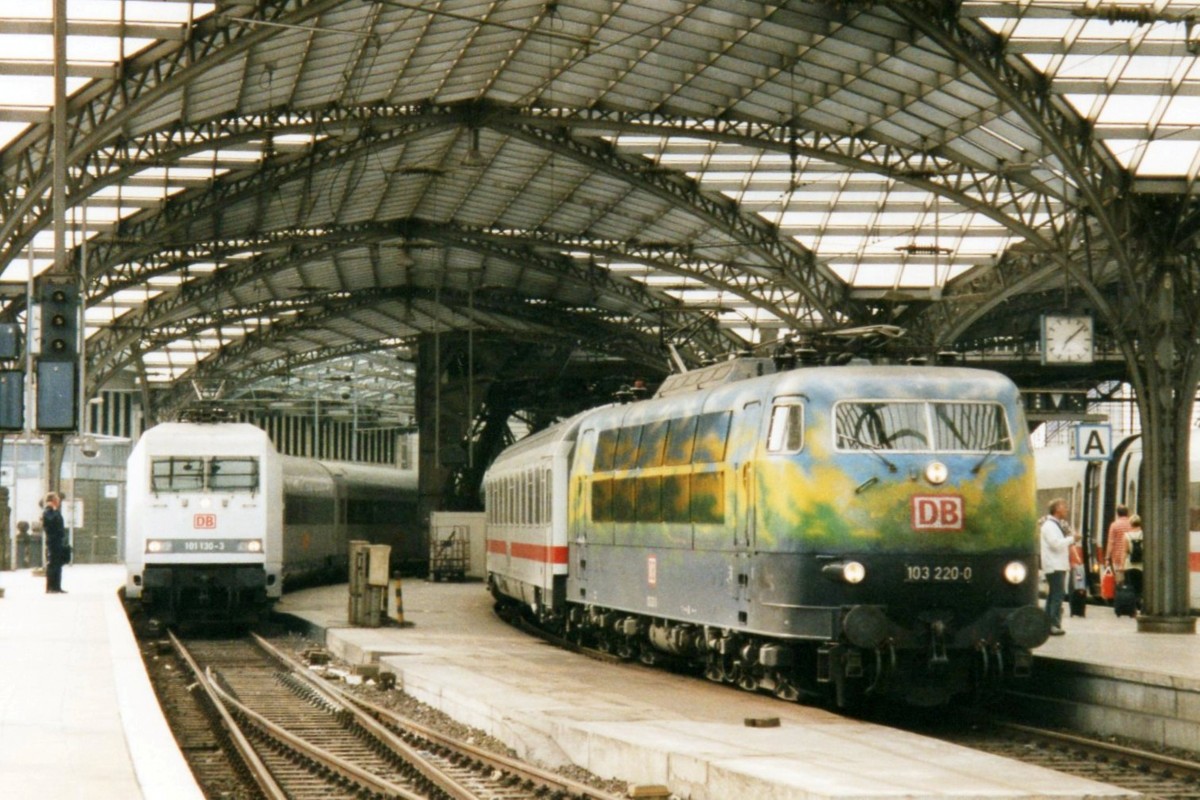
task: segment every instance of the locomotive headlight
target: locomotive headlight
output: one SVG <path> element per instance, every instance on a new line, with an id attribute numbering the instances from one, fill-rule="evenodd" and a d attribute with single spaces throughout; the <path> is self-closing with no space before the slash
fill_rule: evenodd
<path id="1" fill-rule="evenodd" d="M 948 469 L 942 462 L 934 461 L 927 465 L 925 469 L 925 477 L 928 482 L 933 485 L 940 485 L 948 479 Z"/>
<path id="2" fill-rule="evenodd" d="M 261 540 L 255 539 L 246 542 L 246 551 L 253 553 L 260 553 L 263 549 Z"/>
<path id="3" fill-rule="evenodd" d="M 851 584 L 857 584 L 863 581 L 866 576 L 865 566 L 859 562 L 852 561 L 829 564 L 822 568 L 822 574 L 829 578 Z"/>
<path id="4" fill-rule="evenodd" d="M 1017 585 L 1021 583 L 1026 579 L 1028 572 L 1026 565 L 1019 561 L 1012 561 L 1005 565 L 1003 573 L 1005 578 L 1010 584 Z"/>
<path id="5" fill-rule="evenodd" d="M 165 544 L 163 541 L 155 540 L 149 540 L 146 544 L 146 553 L 158 553 L 163 552 L 167 549 Z"/>

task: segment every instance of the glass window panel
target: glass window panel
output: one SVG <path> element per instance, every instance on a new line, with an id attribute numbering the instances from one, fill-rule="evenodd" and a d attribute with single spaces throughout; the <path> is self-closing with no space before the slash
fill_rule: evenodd
<path id="1" fill-rule="evenodd" d="M 656 467 L 662 465 L 666 447 L 669 423 L 665 420 L 644 425 L 640 440 L 636 466 L 640 468 Z"/>
<path id="2" fill-rule="evenodd" d="M 1013 445 L 1004 408 L 999 403 L 932 403 L 934 434 L 937 451 L 966 451 L 1011 450 Z"/>
<path id="3" fill-rule="evenodd" d="M 773 452 L 792 452 L 799 451 L 803 446 L 803 432 L 804 410 L 802 405 L 775 405 L 772 410 L 768 436 L 767 450 Z"/>
<path id="4" fill-rule="evenodd" d="M 613 460 L 613 469 L 631 469 L 636 466 L 639 442 L 641 435 L 641 426 L 631 426 L 620 429 Z"/>
<path id="5" fill-rule="evenodd" d="M 592 521 L 597 522 L 613 522 L 612 502 L 613 486 L 613 479 L 597 479 L 592 482 Z"/>
<path id="6" fill-rule="evenodd" d="M 613 481 L 612 504 L 612 517 L 615 522 L 632 522 L 636 520 L 636 488 L 637 478 L 621 478 Z"/>
<path id="7" fill-rule="evenodd" d="M 926 404 L 922 402 L 839 402 L 835 407 L 836 447 L 841 450 L 929 450 L 930 444 L 927 429 Z"/>
<path id="8" fill-rule="evenodd" d="M 681 465 L 691 463 L 694 439 L 697 421 L 696 417 L 687 417 L 681 419 L 671 420 L 669 424 L 668 440 L 664 461 L 665 465 Z"/>
<path id="9" fill-rule="evenodd" d="M 662 478 L 657 476 L 639 478 L 637 490 L 637 506 L 636 517 L 639 522 L 659 522 L 663 520 L 662 507 Z"/>
<path id="10" fill-rule="evenodd" d="M 690 504 L 690 474 L 685 474 L 663 476 L 661 488 L 663 516 L 664 521 L 671 522 L 690 522 L 691 517 Z"/>
<path id="11" fill-rule="evenodd" d="M 199 458 L 172 458 L 153 459 L 151 466 L 151 492 L 172 492 L 199 491 L 203 490 L 204 470 L 203 459 Z"/>
<path id="12" fill-rule="evenodd" d="M 691 518 L 693 522 L 710 524 L 723 523 L 725 515 L 724 473 L 719 472 L 693 473 L 691 483 Z"/>
<path id="13" fill-rule="evenodd" d="M 593 468 L 595 472 L 612 471 L 618 435 L 618 429 L 611 429 L 600 432 L 598 439 Z"/>
<path id="14" fill-rule="evenodd" d="M 730 411 L 705 413 L 698 418 L 693 457 L 693 463 L 716 463 L 724 460 L 731 415 Z"/>
<path id="15" fill-rule="evenodd" d="M 209 488 L 213 491 L 231 491 L 254 492 L 258 490 L 258 460 L 254 458 L 213 458 L 209 464 Z"/>

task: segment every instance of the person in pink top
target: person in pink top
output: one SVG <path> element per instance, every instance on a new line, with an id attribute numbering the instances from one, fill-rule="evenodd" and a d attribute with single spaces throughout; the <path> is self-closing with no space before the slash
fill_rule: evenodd
<path id="1" fill-rule="evenodd" d="M 1123 583 L 1127 557 L 1127 536 L 1130 530 L 1129 509 L 1125 504 L 1118 504 L 1115 511 L 1116 517 L 1110 525 L 1107 533 L 1105 561 L 1111 566 L 1118 586 Z"/>

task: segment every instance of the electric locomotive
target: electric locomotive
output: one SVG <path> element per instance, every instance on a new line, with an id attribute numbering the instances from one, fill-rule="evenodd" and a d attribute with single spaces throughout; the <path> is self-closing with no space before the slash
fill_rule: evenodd
<path id="1" fill-rule="evenodd" d="M 344 578 L 348 573 L 348 541 L 359 540 L 392 545 L 395 561 L 411 558 L 417 546 L 416 473 L 389 468 L 280 456 L 263 430 L 245 423 L 162 423 L 145 431 L 128 457 L 125 555 L 127 600 L 137 600 L 163 623 L 183 618 L 226 621 L 253 620 L 288 587 Z"/>
<path id="2" fill-rule="evenodd" d="M 489 587 L 501 602 L 518 604 L 545 626 L 629 658 L 688 661 L 711 679 L 789 699 L 816 698 L 846 706 L 885 696 L 928 706 L 1029 673 L 1033 649 L 1048 638 L 1048 621 L 1037 605 L 1037 535 L 1033 462 L 1017 388 L 1001 374 L 963 368 L 834 366 L 775 372 L 771 360 L 744 359 L 670 377 L 653 399 L 587 411 L 514 445 L 497 459 L 485 476 Z"/>

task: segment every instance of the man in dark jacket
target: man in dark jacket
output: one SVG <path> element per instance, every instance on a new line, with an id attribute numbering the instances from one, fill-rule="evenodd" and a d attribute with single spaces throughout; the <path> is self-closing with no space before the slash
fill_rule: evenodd
<path id="1" fill-rule="evenodd" d="M 43 529 L 47 550 L 46 593 L 66 593 L 61 586 L 63 565 L 69 560 L 69 549 L 66 530 L 60 508 L 60 497 L 56 492 L 50 492 L 46 497 L 43 510 Z"/>

